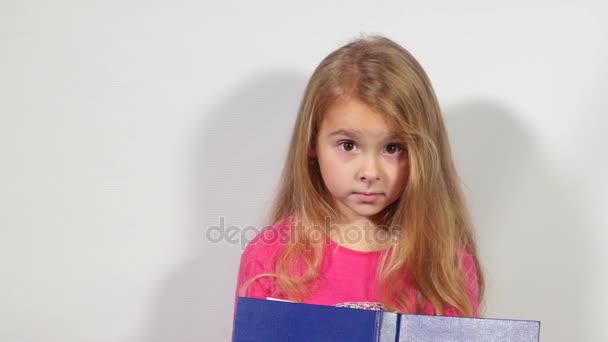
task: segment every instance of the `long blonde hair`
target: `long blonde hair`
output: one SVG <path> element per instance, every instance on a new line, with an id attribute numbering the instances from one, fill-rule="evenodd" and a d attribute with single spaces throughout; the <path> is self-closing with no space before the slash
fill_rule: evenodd
<path id="1" fill-rule="evenodd" d="M 304 229 L 292 229 L 294 236 L 279 254 L 274 272 L 260 275 L 275 277 L 278 287 L 288 299 L 303 301 L 309 292 L 311 284 L 317 279 L 322 259 L 322 246 L 312 239 L 313 227 L 325 227 L 326 218 L 341 220 L 342 216 L 331 207 L 331 196 L 323 183 L 318 164 L 311 162 L 310 152 L 314 147 L 320 125 L 327 108 L 338 100 L 350 97 L 359 100 L 384 115 L 397 129 L 406 145 L 409 170 L 407 184 L 401 197 L 373 219 L 398 237 L 378 267 L 378 287 L 383 289 L 382 301 L 386 308 L 409 313 L 419 313 L 424 299 L 429 300 L 438 315 L 443 314 L 444 304 L 450 304 L 466 316 L 473 316 L 473 309 L 467 295 L 466 274 L 460 261 L 463 250 L 472 255 L 478 272 L 479 303 L 483 298 L 484 282 L 472 232 L 472 226 L 459 180 L 453 161 L 446 131 L 438 103 L 430 81 L 422 67 L 408 51 L 388 38 L 380 36 L 368 36 L 354 40 L 329 54 L 317 67 L 310 78 L 301 101 L 279 187 L 267 221 L 268 225 L 285 220 Z M 402 286 L 406 282 L 416 289 L 416 299 L 413 303 Z M 297 275 L 292 271 L 295 264 L 306 266 Z"/>

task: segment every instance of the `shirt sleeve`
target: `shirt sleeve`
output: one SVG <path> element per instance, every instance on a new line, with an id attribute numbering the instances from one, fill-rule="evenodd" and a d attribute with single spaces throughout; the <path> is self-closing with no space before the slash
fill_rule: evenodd
<path id="1" fill-rule="evenodd" d="M 235 292 L 234 305 L 234 312 L 236 315 L 236 307 L 239 296 L 260 299 L 265 299 L 268 297 L 281 297 L 277 292 L 276 279 L 271 276 L 261 276 L 250 282 L 248 281 L 262 274 L 271 274 L 275 272 L 276 261 L 283 242 L 283 237 L 284 227 L 279 224 L 264 230 L 248 243 L 241 256 L 240 261 Z"/>
<path id="2" fill-rule="evenodd" d="M 235 295 L 237 299 L 246 282 L 258 275 L 264 273 L 271 272 L 266 265 L 268 263 L 270 255 L 263 250 L 263 246 L 259 243 L 259 239 L 254 239 L 245 249 L 241 256 L 239 269 L 237 279 L 237 286 Z M 271 291 L 267 277 L 261 277 L 250 283 L 242 295 L 245 297 L 265 299 L 269 295 Z"/>

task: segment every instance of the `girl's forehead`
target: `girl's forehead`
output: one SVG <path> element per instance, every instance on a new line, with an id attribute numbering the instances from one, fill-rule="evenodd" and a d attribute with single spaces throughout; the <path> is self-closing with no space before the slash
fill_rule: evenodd
<path id="1" fill-rule="evenodd" d="M 328 135 L 334 135 L 338 134 L 358 136 L 383 137 L 389 135 L 393 135 L 397 127 L 388 120 L 386 115 L 373 109 L 369 106 L 362 102 L 357 100 L 348 100 L 334 103 L 327 110 L 324 114 L 321 126 L 321 131 Z"/>

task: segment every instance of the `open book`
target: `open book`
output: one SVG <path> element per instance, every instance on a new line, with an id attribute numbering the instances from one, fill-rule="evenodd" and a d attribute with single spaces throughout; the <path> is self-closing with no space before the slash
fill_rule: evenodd
<path id="1" fill-rule="evenodd" d="M 281 299 L 270 297 L 265 298 L 268 300 L 279 301 L 286 302 L 295 303 L 292 301 Z"/>
<path id="2" fill-rule="evenodd" d="M 238 299 L 232 337 L 232 342 L 257 341 L 271 342 L 286 341 L 330 341 L 341 342 L 345 341 L 378 342 L 449 342 L 457 341 L 482 342 L 539 342 L 540 325 L 539 321 L 453 317 L 400 314 L 396 313 L 297 303 L 272 298 L 268 300 L 240 297 Z"/>

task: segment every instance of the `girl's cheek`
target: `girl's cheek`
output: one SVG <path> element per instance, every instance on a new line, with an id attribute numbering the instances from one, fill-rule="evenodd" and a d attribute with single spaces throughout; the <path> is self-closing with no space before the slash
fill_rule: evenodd
<path id="1" fill-rule="evenodd" d="M 396 168 L 400 167 L 401 163 L 401 158 L 398 156 L 386 156 L 381 160 L 383 160 L 383 164 L 387 167 L 392 168 Z"/>
<path id="2" fill-rule="evenodd" d="M 352 160 L 356 156 L 354 152 L 352 151 L 346 151 L 341 148 L 342 147 L 336 147 L 334 154 L 338 160 L 345 161 Z"/>

